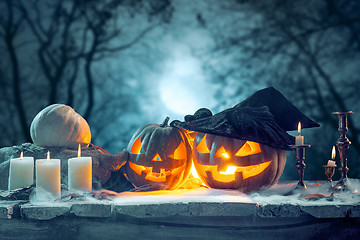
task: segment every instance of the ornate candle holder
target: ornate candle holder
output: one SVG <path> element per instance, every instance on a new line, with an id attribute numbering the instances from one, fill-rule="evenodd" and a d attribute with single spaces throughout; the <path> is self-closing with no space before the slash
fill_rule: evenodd
<path id="1" fill-rule="evenodd" d="M 290 147 L 294 149 L 296 154 L 296 167 L 298 175 L 299 181 L 295 187 L 294 191 L 299 190 L 303 190 L 307 189 L 306 185 L 304 182 L 304 170 L 306 166 L 305 161 L 305 149 L 311 147 L 311 145 L 291 145 Z"/>
<path id="2" fill-rule="evenodd" d="M 325 173 L 328 178 L 328 182 L 330 183 L 330 187 L 334 187 L 333 186 L 332 178 L 335 172 L 336 165 L 334 166 L 324 165 Z"/>
<path id="3" fill-rule="evenodd" d="M 349 168 L 347 166 L 347 156 L 350 144 L 351 144 L 350 140 L 347 138 L 346 134 L 348 130 L 347 123 L 347 118 L 348 114 L 352 114 L 354 112 L 350 111 L 346 111 L 348 112 L 336 112 L 332 113 L 338 115 L 339 119 L 339 126 L 338 130 L 340 134 L 340 136 L 336 144 L 340 155 L 340 161 L 341 165 L 339 169 L 341 176 L 339 180 L 335 186 L 331 189 L 338 191 L 345 191 L 349 190 L 349 181 L 347 175 L 348 170 L 349 172 Z"/>

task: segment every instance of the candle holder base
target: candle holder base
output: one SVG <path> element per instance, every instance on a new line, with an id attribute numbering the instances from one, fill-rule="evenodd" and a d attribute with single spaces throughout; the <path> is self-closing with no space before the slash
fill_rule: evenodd
<path id="1" fill-rule="evenodd" d="M 325 173 L 328 178 L 327 182 L 328 182 L 330 186 L 329 189 L 330 190 L 332 190 L 333 186 L 333 183 L 332 178 L 335 172 L 336 165 L 334 166 L 324 165 Z"/>
<path id="2" fill-rule="evenodd" d="M 294 191 L 295 190 L 306 190 L 307 188 L 305 183 L 304 182 L 304 171 L 306 166 L 305 161 L 305 149 L 311 147 L 311 145 L 303 144 L 305 145 L 290 145 L 291 148 L 295 150 L 296 160 L 296 167 L 298 174 L 299 181 L 295 187 Z"/>
<path id="3" fill-rule="evenodd" d="M 340 161 L 341 165 L 339 169 L 341 176 L 339 180 L 336 185 L 331 189 L 334 191 L 349 191 L 349 187 L 350 183 L 347 176 L 349 169 L 347 165 L 348 159 L 347 161 L 347 156 L 349 148 L 351 143 L 347 136 L 346 137 L 347 130 L 348 132 L 347 119 L 348 115 L 353 113 L 352 111 L 349 111 L 345 112 L 334 112 L 333 114 L 337 115 L 339 118 L 339 126 L 338 131 L 340 134 L 340 136 L 336 144 L 340 155 Z"/>
<path id="4" fill-rule="evenodd" d="M 295 187 L 288 192 L 283 195 L 287 196 L 297 194 L 307 194 L 308 190 L 308 189 L 305 183 L 303 181 L 302 183 L 298 182 L 296 186 L 295 184 Z"/>
<path id="5" fill-rule="evenodd" d="M 340 179 L 335 186 L 332 186 L 331 189 L 333 191 L 339 192 L 344 191 L 350 191 L 350 184 L 351 186 L 349 179 L 347 178 L 345 179 Z"/>
<path id="6" fill-rule="evenodd" d="M 297 190 L 307 190 L 307 187 L 305 183 L 303 182 L 298 182 L 294 189 Z"/>

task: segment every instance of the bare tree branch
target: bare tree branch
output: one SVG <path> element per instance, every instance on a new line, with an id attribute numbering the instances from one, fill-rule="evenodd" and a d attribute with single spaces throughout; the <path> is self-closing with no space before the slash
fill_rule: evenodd
<path id="1" fill-rule="evenodd" d="M 14 9 L 11 0 L 6 0 L 7 14 L 8 12 L 7 19 L 7 24 L 5 30 L 5 42 L 10 57 L 12 70 L 12 76 L 13 84 L 12 88 L 16 106 L 16 109 L 19 117 L 21 129 L 25 139 L 28 141 L 31 141 L 31 139 L 26 117 L 26 114 L 23 102 L 21 91 L 21 80 L 19 68 L 19 62 L 14 45 L 14 41 L 19 25 L 18 25 L 21 21 L 14 22 Z M 22 18 L 22 16 L 19 17 Z M 15 23 L 15 28 L 14 26 Z"/>

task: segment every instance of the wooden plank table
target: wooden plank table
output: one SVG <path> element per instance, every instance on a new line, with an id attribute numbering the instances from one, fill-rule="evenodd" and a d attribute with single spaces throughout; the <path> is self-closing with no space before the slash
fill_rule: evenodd
<path id="1" fill-rule="evenodd" d="M 100 200 L 92 198 L 86 198 L 67 200 L 59 200 L 54 203 L 44 202 L 14 201 L 0 201 L 0 239 L 129 239 L 153 239 L 157 238 L 166 239 L 360 239 L 360 199 L 357 194 L 343 193 L 337 194 L 333 199 L 323 198 L 311 201 L 303 198 L 301 194 L 290 196 L 285 196 L 278 193 L 292 187 L 293 183 L 281 183 L 270 190 L 260 193 L 246 195 L 234 190 L 196 189 L 142 193 L 126 192 L 118 194 L 115 198 Z M 310 190 L 319 188 L 309 182 Z"/>

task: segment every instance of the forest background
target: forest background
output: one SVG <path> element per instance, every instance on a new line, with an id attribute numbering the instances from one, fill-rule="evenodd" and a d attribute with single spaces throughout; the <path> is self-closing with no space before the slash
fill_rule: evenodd
<path id="1" fill-rule="evenodd" d="M 215 113 L 237 104 L 258 90 L 268 86 L 273 86 L 283 93 L 290 101 L 311 118 L 321 124 L 320 128 L 303 130 L 305 142 L 313 146 L 306 153 L 305 179 L 326 179 L 322 165 L 330 159 L 331 149 L 338 139 L 338 118 L 331 112 L 351 110 L 355 113 L 349 117 L 349 137 L 351 141 L 349 156 L 350 177 L 360 177 L 360 15 L 360 0 L 227 0 L 223 1 L 213 0 L 101 0 L 0 0 L 0 147 L 16 145 L 31 141 L 29 128 L 32 120 L 39 111 L 48 105 L 58 103 L 70 105 L 86 119 L 90 125 L 93 144 L 98 145 L 114 154 L 123 150 L 137 127 L 147 123 L 161 123 L 165 116 L 181 120 L 187 114 L 193 114 L 198 108 L 206 107 Z M 287 164 L 282 179 L 297 179 L 294 152 L 289 152 Z M 340 177 L 338 172 L 333 179 Z"/>

